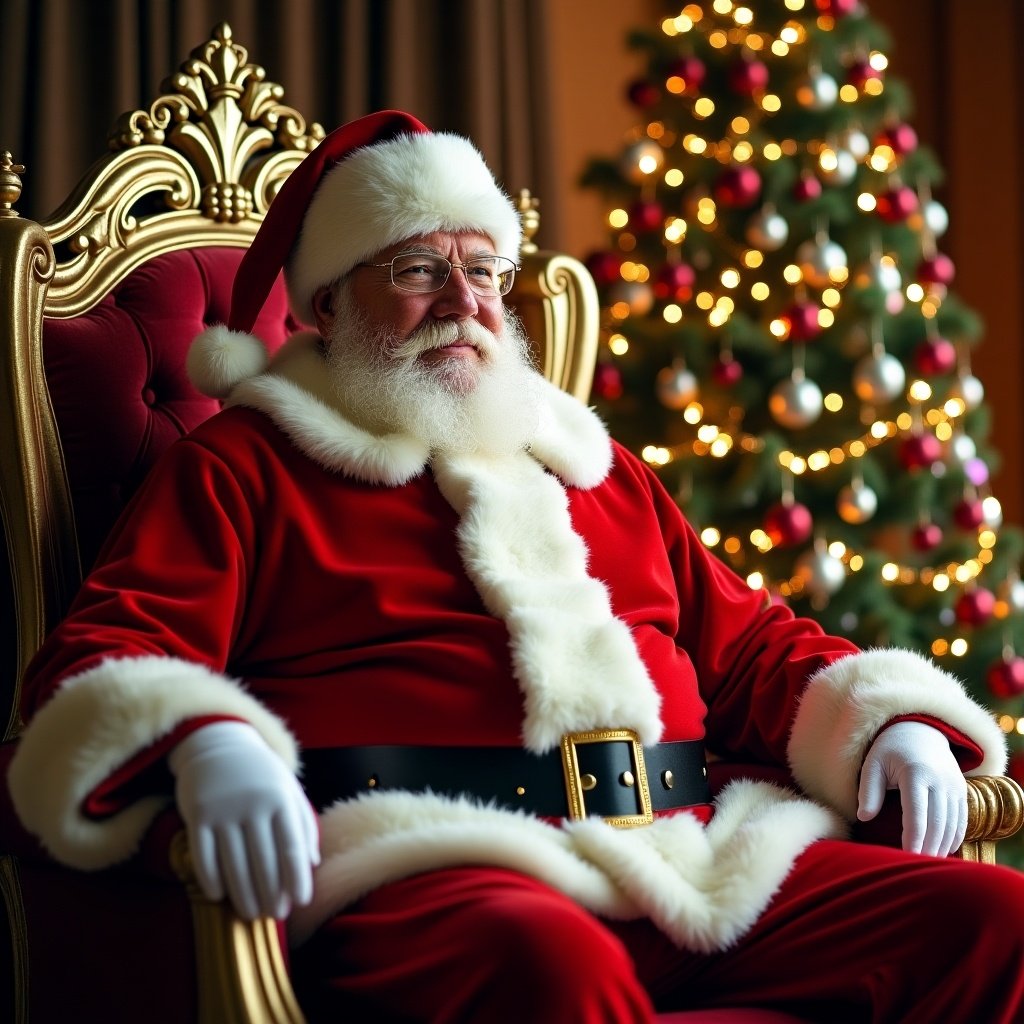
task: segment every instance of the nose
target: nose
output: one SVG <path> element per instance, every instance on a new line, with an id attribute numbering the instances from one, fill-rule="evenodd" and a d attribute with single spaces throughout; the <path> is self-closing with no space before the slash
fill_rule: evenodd
<path id="1" fill-rule="evenodd" d="M 435 317 L 452 317 L 460 319 L 475 316 L 479 310 L 478 296 L 469 286 L 467 274 L 463 266 L 454 265 L 444 286 L 436 294 L 432 307 Z"/>

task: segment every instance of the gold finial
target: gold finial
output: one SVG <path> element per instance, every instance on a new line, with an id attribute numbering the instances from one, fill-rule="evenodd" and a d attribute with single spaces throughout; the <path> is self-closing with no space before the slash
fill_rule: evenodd
<path id="1" fill-rule="evenodd" d="M 523 242 L 521 248 L 522 254 L 533 253 L 537 251 L 537 246 L 533 239 L 539 227 L 539 199 L 531 195 L 529 189 L 521 189 L 516 200 L 516 207 L 520 214 L 523 230 Z"/>
<path id="2" fill-rule="evenodd" d="M 22 182 L 19 175 L 25 172 L 25 166 L 18 164 L 14 164 L 12 154 L 8 151 L 3 151 L 0 155 L 0 217 L 16 217 L 20 215 L 12 208 L 22 192 Z"/>

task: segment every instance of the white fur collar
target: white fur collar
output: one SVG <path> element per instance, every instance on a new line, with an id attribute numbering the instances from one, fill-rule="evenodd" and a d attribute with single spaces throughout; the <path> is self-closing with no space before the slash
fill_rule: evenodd
<path id="1" fill-rule="evenodd" d="M 251 407 L 267 414 L 298 448 L 328 470 L 343 473 L 365 482 L 396 486 L 411 480 L 426 467 L 432 455 L 424 443 L 404 434 L 374 435 L 348 420 L 330 388 L 320 338 L 316 333 L 296 334 L 277 352 L 266 371 L 244 378 L 230 390 L 225 405 Z M 542 403 L 540 422 L 530 448 L 532 456 L 567 485 L 590 490 L 606 477 L 612 463 L 612 446 L 607 431 L 595 413 L 545 379 L 541 387 Z"/>

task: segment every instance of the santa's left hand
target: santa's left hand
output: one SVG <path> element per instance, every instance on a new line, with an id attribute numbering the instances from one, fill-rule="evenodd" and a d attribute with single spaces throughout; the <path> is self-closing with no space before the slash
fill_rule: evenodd
<path id="1" fill-rule="evenodd" d="M 873 819 L 881 809 L 887 789 L 898 789 L 901 797 L 903 820 L 902 846 L 905 850 L 944 857 L 962 845 L 967 823 L 967 799 L 965 779 L 946 738 L 940 731 L 925 723 L 908 721 L 896 723 L 884 729 L 873 742 L 863 763 L 860 777 L 858 818 L 863 821 Z"/>

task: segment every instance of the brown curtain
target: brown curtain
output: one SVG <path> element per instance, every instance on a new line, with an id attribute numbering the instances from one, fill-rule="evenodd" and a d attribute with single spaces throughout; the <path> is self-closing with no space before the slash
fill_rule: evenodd
<path id="1" fill-rule="evenodd" d="M 103 153 L 106 133 L 120 112 L 146 106 L 160 91 L 161 83 L 221 21 L 230 24 L 235 39 L 285 92 L 285 101 L 328 130 L 368 111 L 385 108 L 406 109 L 437 130 L 452 130 L 472 137 L 509 191 L 525 187 L 542 196 L 553 191 L 552 172 L 547 160 L 552 126 L 547 115 L 548 55 L 544 30 L 546 0 L 88 0 L 0 0 L 0 149 L 8 149 L 27 169 L 20 212 L 38 219 L 50 213 L 67 194 L 86 166 Z"/>

